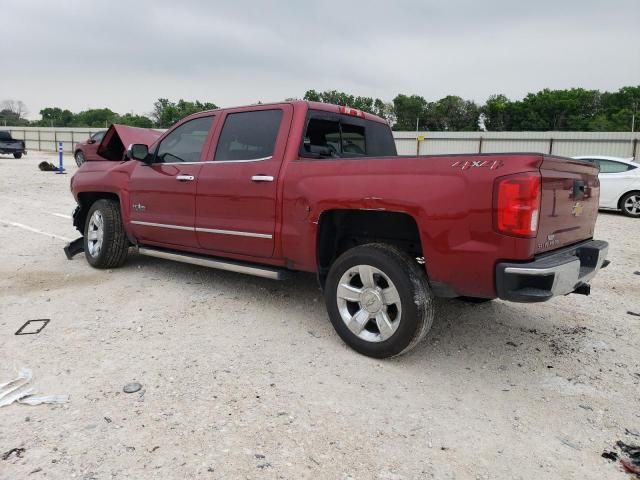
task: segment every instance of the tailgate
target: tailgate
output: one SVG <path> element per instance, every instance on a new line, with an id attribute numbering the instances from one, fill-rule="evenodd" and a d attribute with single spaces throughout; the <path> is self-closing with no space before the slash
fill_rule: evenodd
<path id="1" fill-rule="evenodd" d="M 22 141 L 18 140 L 12 140 L 8 141 L 0 141 L 0 148 L 13 149 L 21 150 L 23 148 Z"/>
<path id="2" fill-rule="evenodd" d="M 552 250 L 581 241 L 592 238 L 598 211 L 599 191 L 598 168 L 586 162 L 561 157 L 545 156 L 540 168 L 542 180 L 542 192 L 539 225 L 535 249 L 536 253 Z"/>

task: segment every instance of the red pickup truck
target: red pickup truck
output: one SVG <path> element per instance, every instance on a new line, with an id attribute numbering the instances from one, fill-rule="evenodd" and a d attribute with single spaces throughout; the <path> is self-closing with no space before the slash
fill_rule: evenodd
<path id="1" fill-rule="evenodd" d="M 326 298 L 326 307 L 335 330 L 347 344 L 362 354 L 382 358 L 408 351 L 428 332 L 434 317 L 433 296 L 536 302 L 571 293 L 589 294 L 588 282 L 607 262 L 608 243 L 593 239 L 599 194 L 598 169 L 586 162 L 535 153 L 398 157 L 390 128 L 381 118 L 347 107 L 301 101 L 205 111 L 185 118 L 150 145 L 132 144 L 124 151 L 103 154 L 110 160 L 86 161 L 71 180 L 71 189 L 78 204 L 72 220 L 83 237 L 86 260 L 95 268 L 120 267 L 132 245 L 140 254 L 279 279 L 294 271 L 316 272 Z"/>

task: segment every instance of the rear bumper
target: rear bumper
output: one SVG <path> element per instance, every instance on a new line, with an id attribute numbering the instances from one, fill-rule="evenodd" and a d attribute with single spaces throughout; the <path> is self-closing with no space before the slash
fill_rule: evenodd
<path id="1" fill-rule="evenodd" d="M 21 147 L 15 147 L 17 148 L 9 147 L 0 147 L 0 153 L 5 154 L 21 153 L 25 154 L 27 153 L 25 149 Z"/>
<path id="2" fill-rule="evenodd" d="M 607 265 L 606 258 L 608 251 L 608 242 L 592 240 L 550 254 L 541 256 L 529 263 L 515 263 L 501 262 L 496 265 L 496 288 L 499 298 L 516 302 L 539 302 L 548 300 L 555 296 L 564 295 L 575 292 L 588 294 L 589 288 L 587 284 L 596 274 L 600 269 Z"/>

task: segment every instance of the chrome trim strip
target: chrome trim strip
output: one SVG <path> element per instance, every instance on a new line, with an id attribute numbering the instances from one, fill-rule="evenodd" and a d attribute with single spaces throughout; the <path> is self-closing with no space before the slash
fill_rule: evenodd
<path id="1" fill-rule="evenodd" d="M 255 159 L 239 160 L 228 160 L 208 161 L 186 162 L 161 162 L 150 164 L 153 165 L 187 165 L 210 164 L 215 164 L 238 163 L 257 162 L 272 159 L 274 156 L 264 157 Z"/>
<path id="2" fill-rule="evenodd" d="M 218 234 L 229 235 L 242 236 L 246 237 L 259 238 L 272 239 L 272 235 L 268 234 L 256 233 L 239 231 L 235 231 L 216 229 L 210 229 L 206 228 L 196 227 L 195 230 L 197 232 Z"/>
<path id="3" fill-rule="evenodd" d="M 143 247 L 138 247 L 138 253 L 143 255 L 186 263 L 201 266 L 247 274 L 277 280 L 285 279 L 287 275 L 286 271 L 273 268 L 256 266 L 232 262 L 232 261 L 221 260 L 192 254 L 175 252 L 170 252 Z"/>
<path id="4" fill-rule="evenodd" d="M 194 231 L 194 228 L 185 226 L 173 225 L 154 223 L 151 222 L 137 221 L 134 220 L 130 223 L 145 226 L 173 229 L 177 230 Z"/>
<path id="5" fill-rule="evenodd" d="M 257 162 L 271 159 L 272 157 L 273 156 L 268 156 L 266 157 L 259 158 L 255 159 L 235 160 L 223 160 L 211 161 L 201 162 L 204 163 L 218 164 L 233 163 L 242 163 Z"/>
<path id="6" fill-rule="evenodd" d="M 271 239 L 274 237 L 270 234 L 266 234 L 249 232 L 216 229 L 212 229 L 197 227 L 191 227 L 183 226 L 140 221 L 135 220 L 130 223 L 138 225 L 172 229 L 179 230 L 192 231 L 204 233 L 208 233 L 239 236 L 257 238 Z"/>

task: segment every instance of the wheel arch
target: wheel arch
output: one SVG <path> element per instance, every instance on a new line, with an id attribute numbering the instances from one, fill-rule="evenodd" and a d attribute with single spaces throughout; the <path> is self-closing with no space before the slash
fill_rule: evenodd
<path id="1" fill-rule="evenodd" d="M 317 273 L 320 286 L 324 288 L 327 275 L 332 264 L 336 258 L 350 248 L 368 243 L 384 243 L 394 246 L 415 258 L 424 257 L 418 223 L 414 217 L 407 212 L 352 209 L 334 209 L 321 212 L 318 222 L 316 245 L 316 251 Z"/>
<path id="2" fill-rule="evenodd" d="M 617 202 L 617 205 L 618 209 L 622 210 L 623 209 L 622 202 L 623 198 L 630 194 L 635 194 L 640 195 L 640 190 L 638 189 L 634 189 L 627 191 L 621 195 L 620 196 Z"/>
<path id="3" fill-rule="evenodd" d="M 118 194 L 111 192 L 98 192 L 91 191 L 87 192 L 81 192 L 77 194 L 78 206 L 78 211 L 74 214 L 73 223 L 77 230 L 84 235 L 84 230 L 88 213 L 94 203 L 101 199 L 110 199 L 118 202 L 122 215 L 122 203 Z"/>

